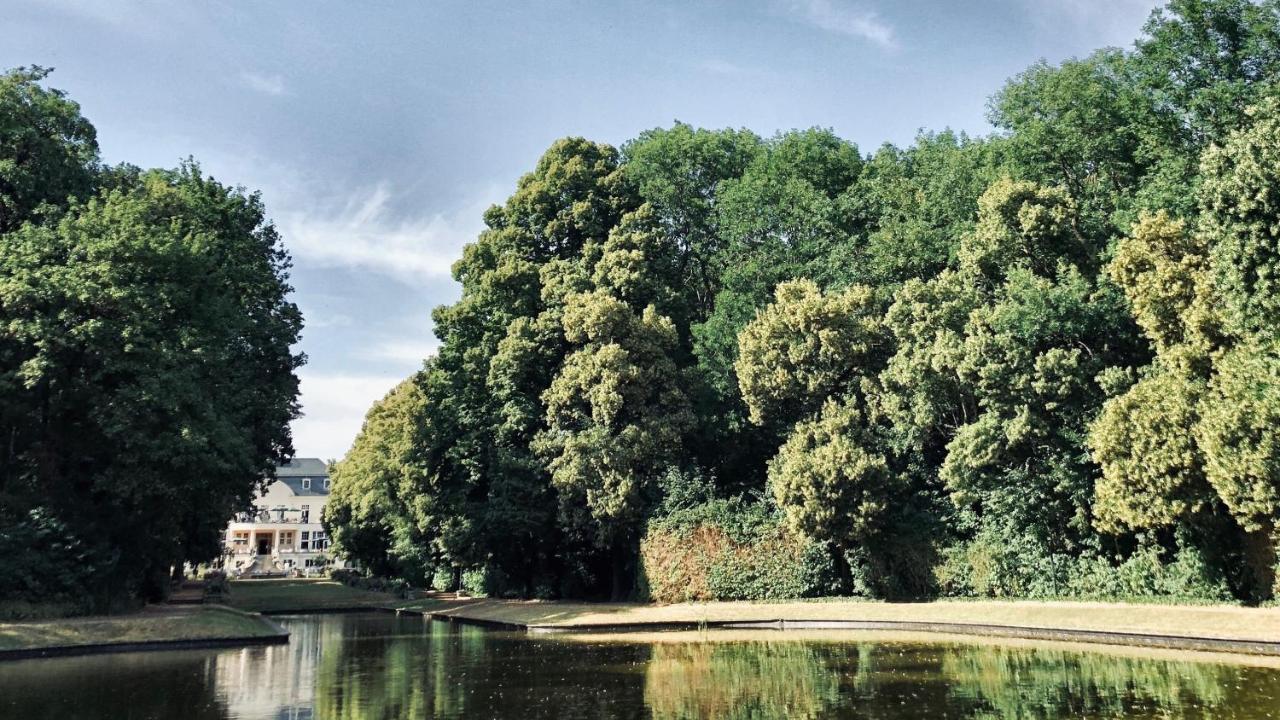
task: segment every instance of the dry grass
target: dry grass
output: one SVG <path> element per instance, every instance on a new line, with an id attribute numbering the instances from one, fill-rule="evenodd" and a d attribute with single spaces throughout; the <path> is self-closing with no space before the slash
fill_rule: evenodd
<path id="1" fill-rule="evenodd" d="M 119 644 L 163 640 L 191 640 L 262 637 L 276 634 L 276 629 L 259 617 L 223 608 L 207 607 L 151 608 L 131 615 L 75 618 L 39 621 L 0 623 L 0 650 L 33 649 L 37 648 L 101 644 Z"/>
<path id="2" fill-rule="evenodd" d="M 1231 606 L 1169 606 L 1094 602 L 980 601 L 942 601 L 923 603 L 888 603 L 856 601 L 802 602 L 717 602 L 662 605 L 478 600 L 440 601 L 411 602 L 410 607 L 461 618 L 517 624 L 583 627 L 617 624 L 725 622 L 762 622 L 780 620 L 835 620 L 890 621 L 983 624 L 1054 629 L 1085 630 L 1280 642 L 1280 608 L 1246 608 Z"/>

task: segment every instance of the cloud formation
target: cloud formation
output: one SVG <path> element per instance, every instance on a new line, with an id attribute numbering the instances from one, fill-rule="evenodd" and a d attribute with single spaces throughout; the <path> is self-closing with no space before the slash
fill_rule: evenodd
<path id="1" fill-rule="evenodd" d="M 250 71 L 241 72 L 240 78 L 243 84 L 250 89 L 263 94 L 277 97 L 285 95 L 287 91 L 283 77 L 277 74 L 268 75 Z"/>
<path id="2" fill-rule="evenodd" d="M 411 363 L 419 363 L 435 353 L 440 345 L 436 340 L 417 341 L 398 339 L 385 341 L 362 350 L 358 353 L 361 358 L 380 361 Z"/>
<path id="3" fill-rule="evenodd" d="M 487 192 L 481 197 L 448 215 L 441 213 L 417 217 L 400 217 L 391 207 L 392 192 L 387 184 L 380 184 L 371 190 L 355 194 L 336 212 L 290 210 L 279 215 L 277 222 L 289 250 L 298 259 L 316 267 L 354 268 L 382 273 L 407 281 L 424 278 L 448 278 L 454 261 L 460 257 L 463 245 L 475 239 L 483 227 L 483 212 L 491 203 L 497 192 Z"/>
<path id="4" fill-rule="evenodd" d="M 873 11 L 838 0 L 785 0 L 782 7 L 788 14 L 800 21 L 826 31 L 868 41 L 886 49 L 895 49 L 898 45 L 894 30 Z"/>
<path id="5" fill-rule="evenodd" d="M 296 455 L 304 457 L 339 458 L 347 452 L 362 426 L 364 416 L 374 401 L 383 397 L 404 378 L 390 375 L 342 374 L 314 373 L 303 368 L 299 373 L 304 416 L 291 424 Z"/>

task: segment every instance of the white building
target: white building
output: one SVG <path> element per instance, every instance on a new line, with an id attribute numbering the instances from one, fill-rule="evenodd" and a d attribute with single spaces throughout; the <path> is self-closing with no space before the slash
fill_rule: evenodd
<path id="1" fill-rule="evenodd" d="M 329 541 L 321 524 L 321 512 L 329 497 L 330 481 L 325 463 L 318 458 L 298 458 L 276 469 L 276 478 L 257 499 L 253 510 L 236 516 L 226 530 L 225 568 L 232 575 L 256 575 L 287 574 L 296 571 L 306 574 L 318 573 L 333 561 L 328 551 Z"/>

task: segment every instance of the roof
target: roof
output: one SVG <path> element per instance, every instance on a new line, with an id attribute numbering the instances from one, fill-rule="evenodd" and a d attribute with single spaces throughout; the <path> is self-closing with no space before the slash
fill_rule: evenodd
<path id="1" fill-rule="evenodd" d="M 277 478 L 282 479 L 288 477 L 328 477 L 328 470 L 326 464 L 318 458 L 296 458 L 278 467 L 275 474 Z"/>
<path id="2" fill-rule="evenodd" d="M 290 462 L 278 467 L 276 474 L 276 480 L 286 485 L 295 496 L 329 496 L 329 491 L 325 486 L 325 480 L 328 476 L 328 470 L 326 464 L 318 458 L 296 458 Z M 303 483 L 304 479 L 311 479 L 310 488 L 304 488 Z"/>

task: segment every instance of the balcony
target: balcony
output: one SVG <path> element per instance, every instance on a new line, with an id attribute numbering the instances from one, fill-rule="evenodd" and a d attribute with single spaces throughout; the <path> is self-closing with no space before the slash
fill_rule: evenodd
<path id="1" fill-rule="evenodd" d="M 299 510 L 279 509 L 238 513 L 232 517 L 232 522 L 248 524 L 278 524 L 287 525 L 320 524 L 319 513 L 312 511 L 303 512 Z"/>

